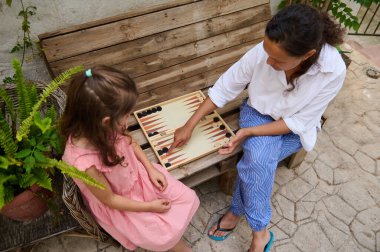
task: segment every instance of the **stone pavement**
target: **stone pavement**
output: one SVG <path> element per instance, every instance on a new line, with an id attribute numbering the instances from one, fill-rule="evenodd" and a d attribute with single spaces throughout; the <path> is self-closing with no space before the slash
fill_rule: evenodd
<path id="1" fill-rule="evenodd" d="M 360 251 L 380 251 L 380 79 L 372 79 L 366 76 L 365 71 L 372 66 L 360 53 L 354 52 L 350 56 L 353 61 L 348 70 L 344 88 L 325 113 L 327 120 L 317 142 L 316 148 L 306 156 L 305 161 L 293 171 L 283 167 L 279 167 L 276 175 L 272 201 L 273 214 L 270 228 L 277 238 L 272 251 L 281 252 L 292 252 L 337 251 L 341 252 Z M 201 205 L 185 235 L 186 240 L 191 243 L 195 252 L 206 252 L 210 251 L 233 252 L 245 251 L 249 248 L 251 231 L 243 217 L 235 232 L 225 242 L 214 242 L 207 238 L 207 230 L 228 208 L 231 197 L 219 192 L 216 180 L 214 179 L 195 188 L 201 200 Z M 105 252 L 122 251 L 121 247 L 117 248 L 88 239 L 62 235 L 42 242 L 33 247 L 32 252 L 52 252 L 56 251 L 85 252 L 101 251 Z"/>

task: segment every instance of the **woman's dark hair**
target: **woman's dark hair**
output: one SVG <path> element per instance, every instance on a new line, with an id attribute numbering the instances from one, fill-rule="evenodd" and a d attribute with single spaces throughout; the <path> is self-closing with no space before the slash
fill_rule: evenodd
<path id="1" fill-rule="evenodd" d="M 131 112 L 136 103 L 138 94 L 134 81 L 127 75 L 113 68 L 105 66 L 97 66 L 91 69 L 91 77 L 86 77 L 85 73 L 78 74 L 72 81 L 68 89 L 67 94 L 66 107 L 60 122 L 60 127 L 61 133 L 67 141 L 69 137 L 84 137 L 95 147 L 99 150 L 104 164 L 108 166 L 113 166 L 121 162 L 124 157 L 119 157 L 116 152 L 115 148 L 117 120 Z M 104 125 L 101 120 L 106 117 L 110 117 L 110 125 Z"/>
<path id="2" fill-rule="evenodd" d="M 308 5 L 300 4 L 293 4 L 278 12 L 268 23 L 265 32 L 266 36 L 272 41 L 276 43 L 282 48 L 291 56 L 297 57 L 302 56 L 312 49 L 316 49 L 316 53 L 303 62 L 301 64 L 299 70 L 292 74 L 289 81 L 292 86 L 288 91 L 294 90 L 294 80 L 306 72 L 318 59 L 321 50 L 324 44 L 327 43 L 333 46 L 343 43 L 343 38 L 345 31 L 340 25 L 336 23 L 329 17 L 327 13 L 318 10 Z"/>

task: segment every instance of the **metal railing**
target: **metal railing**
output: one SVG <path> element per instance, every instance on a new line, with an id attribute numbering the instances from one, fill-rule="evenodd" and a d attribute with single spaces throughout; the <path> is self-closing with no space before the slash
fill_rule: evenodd
<path id="1" fill-rule="evenodd" d="M 380 22 L 380 13 L 379 11 L 380 3 L 372 3 L 369 7 L 361 6 L 357 16 L 359 20 L 359 24 L 360 24 L 358 31 L 351 31 L 347 34 L 351 35 L 372 36 L 380 36 L 380 28 L 379 30 Z"/>

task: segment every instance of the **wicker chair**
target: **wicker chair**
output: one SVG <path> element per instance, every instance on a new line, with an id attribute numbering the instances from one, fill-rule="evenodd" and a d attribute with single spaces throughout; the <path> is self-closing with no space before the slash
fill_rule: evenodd
<path id="1" fill-rule="evenodd" d="M 79 190 L 73 179 L 65 175 L 64 176 L 63 187 L 63 191 L 62 198 L 64 203 L 69 210 L 74 219 L 76 219 L 82 228 L 93 238 L 99 241 L 103 242 L 112 243 L 113 246 L 119 244 L 111 238 L 97 223 L 91 213 L 90 214 L 84 204 Z"/>

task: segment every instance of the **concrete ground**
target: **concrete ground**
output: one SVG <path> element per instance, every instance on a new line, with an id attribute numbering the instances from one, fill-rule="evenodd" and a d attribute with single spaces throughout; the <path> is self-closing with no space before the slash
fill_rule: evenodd
<path id="1" fill-rule="evenodd" d="M 337 251 L 341 252 L 360 251 L 380 251 L 380 80 L 367 77 L 366 70 L 376 66 L 356 50 L 350 54 L 352 62 L 348 70 L 344 87 L 325 113 L 327 120 L 322 131 L 319 135 L 317 145 L 300 166 L 293 170 L 280 166 L 277 171 L 272 199 L 273 216 L 269 228 L 274 232 L 276 239 L 272 251 L 281 252 L 292 252 Z M 195 188 L 201 201 L 201 205 L 184 237 L 192 246 L 195 252 L 223 251 L 228 252 L 248 251 L 250 243 L 251 230 L 243 218 L 234 233 L 225 242 L 214 242 L 207 237 L 207 230 L 228 208 L 231 197 L 219 191 L 215 178 Z M 84 252 L 101 251 L 105 252 L 122 251 L 121 249 L 86 238 L 72 237 L 63 235 L 43 241 L 33 247 L 32 252 L 53 252 L 57 251 Z"/>

